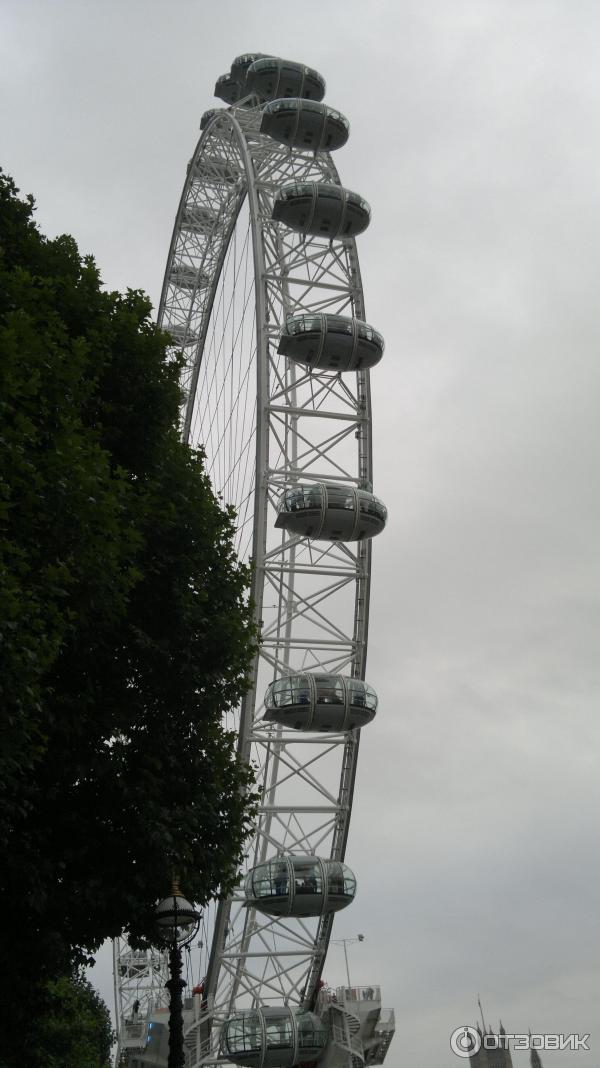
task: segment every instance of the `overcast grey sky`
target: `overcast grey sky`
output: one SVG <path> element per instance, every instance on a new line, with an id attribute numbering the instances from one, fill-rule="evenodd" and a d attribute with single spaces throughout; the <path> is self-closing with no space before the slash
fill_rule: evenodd
<path id="1" fill-rule="evenodd" d="M 216 78 L 243 51 L 260 50 L 307 62 L 328 79 L 327 101 L 351 119 L 351 141 L 336 158 L 344 182 L 370 200 L 374 221 L 359 241 L 368 319 L 386 336 L 386 356 L 373 376 L 376 491 L 391 507 L 391 525 L 376 543 L 368 677 L 380 694 L 380 714 L 364 734 L 348 859 L 359 878 L 359 897 L 335 923 L 338 937 L 364 931 L 365 943 L 350 950 L 353 980 L 380 983 L 399 1027 L 386 1063 L 391 1068 L 442 1068 L 460 1063 L 448 1049 L 451 1030 L 475 1019 L 477 992 L 492 1023 L 501 1016 L 508 1031 L 591 1032 L 592 1052 L 543 1054 L 544 1068 L 590 1068 L 598 1063 L 600 732 L 597 701 L 599 675 L 598 312 L 600 173 L 600 4 L 581 0 L 418 0 L 280 3 L 188 0 L 2 0 L 0 48 L 3 147 L 1 164 L 38 202 L 38 222 L 48 235 L 66 231 L 97 258 L 107 287 L 144 287 L 156 303 L 183 176 Z M 343 954 L 332 948 L 325 976 L 332 984 L 343 981 Z M 97 973 L 106 997 L 110 991 L 102 964 Z"/>

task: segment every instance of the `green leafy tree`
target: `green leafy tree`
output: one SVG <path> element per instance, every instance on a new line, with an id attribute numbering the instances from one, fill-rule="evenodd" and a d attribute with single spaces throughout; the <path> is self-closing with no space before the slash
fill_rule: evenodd
<path id="1" fill-rule="evenodd" d="M 0 172 L 0 683 L 2 737 L 0 747 L 0 886 L 4 902 L 0 946 L 3 960 L 18 960 L 21 985 L 60 975 L 124 927 L 140 938 L 150 933 L 154 902 L 167 891 L 172 870 L 178 872 L 185 893 L 200 903 L 232 884 L 254 813 L 250 772 L 235 762 L 235 738 L 222 728 L 222 715 L 244 692 L 254 640 L 247 597 L 249 574 L 233 553 L 233 517 L 219 506 L 203 468 L 203 457 L 180 442 L 178 424 L 180 362 L 167 358 L 166 337 L 150 321 L 150 304 L 142 292 L 106 293 L 92 258 L 82 259 L 72 238 L 45 239 L 34 225 L 32 199 L 20 200 L 12 181 Z M 13 981 L 1 996 L 18 1000 Z"/>
<path id="2" fill-rule="evenodd" d="M 76 973 L 48 981 L 42 989 L 38 991 L 36 1000 L 31 1007 L 27 1039 L 29 1050 L 27 1064 L 38 1063 L 46 1068 L 109 1068 L 113 1033 L 108 1008 L 89 982 L 81 974 Z"/>

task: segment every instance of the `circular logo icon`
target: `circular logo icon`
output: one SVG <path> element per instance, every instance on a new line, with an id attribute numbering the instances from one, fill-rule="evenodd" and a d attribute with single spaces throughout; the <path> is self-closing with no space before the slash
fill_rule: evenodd
<path id="1" fill-rule="evenodd" d="M 468 1058 L 479 1051 L 481 1047 L 481 1037 L 478 1031 L 473 1027 L 465 1025 L 456 1029 L 452 1034 L 450 1040 L 450 1046 L 453 1052 L 458 1056 L 462 1058 Z"/>

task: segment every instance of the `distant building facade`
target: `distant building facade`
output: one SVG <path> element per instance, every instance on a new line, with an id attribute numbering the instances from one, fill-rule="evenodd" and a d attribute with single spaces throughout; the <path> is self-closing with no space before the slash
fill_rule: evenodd
<path id="1" fill-rule="evenodd" d="M 477 1030 L 481 1040 L 481 1047 L 469 1057 L 470 1068 L 513 1068 L 511 1055 L 506 1038 L 506 1032 L 501 1022 L 497 1035 L 489 1027 L 483 1031 L 477 1024 Z"/>
<path id="2" fill-rule="evenodd" d="M 486 1028 L 484 1022 L 484 1031 L 477 1025 L 477 1031 L 481 1040 L 481 1047 L 469 1057 L 470 1068 L 514 1068 L 505 1029 L 500 1021 L 499 1031 L 496 1035 L 491 1028 Z M 538 1049 L 530 1049 L 530 1068 L 543 1068 Z"/>

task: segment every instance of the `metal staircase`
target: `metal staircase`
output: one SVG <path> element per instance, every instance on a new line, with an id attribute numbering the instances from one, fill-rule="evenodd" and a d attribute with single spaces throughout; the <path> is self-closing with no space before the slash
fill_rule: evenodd
<path id="1" fill-rule="evenodd" d="M 363 1048 L 360 1038 L 360 1019 L 342 1006 L 330 1003 L 321 1016 L 328 1026 L 330 1037 L 330 1042 L 348 1055 L 347 1060 L 354 1068 L 364 1068 Z"/>
<path id="2" fill-rule="evenodd" d="M 319 1063 L 319 1068 L 364 1068 L 383 1064 L 395 1030 L 394 1010 L 381 1008 L 380 987 L 340 987 L 335 991 L 324 989 L 319 995 L 315 1009 L 327 1024 L 330 1036 L 328 1046 Z"/>

